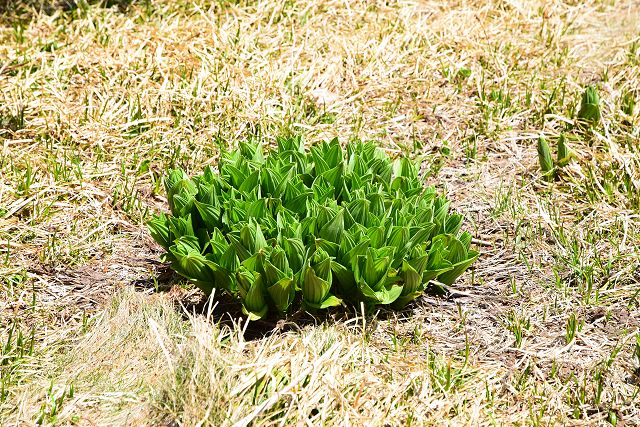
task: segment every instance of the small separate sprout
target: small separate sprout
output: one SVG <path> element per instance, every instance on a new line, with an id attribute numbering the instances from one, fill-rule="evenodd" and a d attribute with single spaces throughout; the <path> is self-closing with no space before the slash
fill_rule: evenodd
<path id="1" fill-rule="evenodd" d="M 550 152 L 550 148 L 544 136 L 539 136 L 538 141 L 537 148 L 540 167 L 544 177 L 548 181 L 553 181 L 554 168 L 553 161 Z"/>
<path id="2" fill-rule="evenodd" d="M 559 169 L 567 165 L 574 157 L 574 153 L 568 146 L 565 135 L 562 133 L 558 139 L 558 143 L 556 161 L 553 160 L 550 147 L 544 136 L 541 135 L 538 139 L 537 149 L 539 162 L 542 173 L 545 180 L 551 182 L 557 177 Z"/>
<path id="3" fill-rule="evenodd" d="M 595 126 L 600 122 L 601 118 L 600 99 L 596 88 L 592 86 L 588 86 L 583 93 L 580 106 L 577 117 L 579 121 L 589 124 L 591 126 Z"/>
<path id="4" fill-rule="evenodd" d="M 625 92 L 621 98 L 621 109 L 623 113 L 629 116 L 633 116 L 635 114 L 637 102 L 636 98 L 633 92 Z"/>

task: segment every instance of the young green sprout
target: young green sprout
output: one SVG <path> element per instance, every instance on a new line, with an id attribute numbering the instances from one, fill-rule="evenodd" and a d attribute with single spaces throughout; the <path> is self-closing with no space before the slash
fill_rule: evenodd
<path id="1" fill-rule="evenodd" d="M 554 166 L 552 158 L 550 152 L 550 148 L 545 138 L 541 135 L 538 139 L 537 149 L 539 162 L 540 166 L 543 176 L 546 181 L 552 181 L 554 177 Z"/>
<path id="2" fill-rule="evenodd" d="M 588 86 L 582 95 L 580 107 L 577 117 L 580 122 L 589 124 L 591 126 L 595 126 L 600 122 L 601 118 L 600 99 L 596 88 L 592 86 Z"/>

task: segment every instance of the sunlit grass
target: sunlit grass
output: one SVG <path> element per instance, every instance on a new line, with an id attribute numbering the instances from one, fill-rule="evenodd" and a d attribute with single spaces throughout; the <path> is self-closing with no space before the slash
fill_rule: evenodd
<path id="1" fill-rule="evenodd" d="M 639 8 L 635 2 L 465 2 L 459 3 L 339 1 L 150 1 L 112 4 L 78 1 L 78 7 L 56 8 L 53 2 L 30 1 L 0 11 L 0 418 L 6 424 L 146 425 L 162 423 L 224 425 L 242 422 L 263 425 L 311 424 L 468 425 L 638 424 L 640 283 L 640 71 Z M 152 213 L 165 208 L 160 176 L 169 167 L 183 167 L 190 175 L 217 164 L 220 150 L 246 140 L 271 144 L 280 136 L 302 135 L 309 143 L 328 138 L 374 140 L 393 157 L 403 152 L 421 164 L 421 176 L 449 198 L 464 217 L 483 256 L 448 297 L 424 296 L 402 313 L 288 319 L 281 323 L 247 327 L 238 310 L 222 298 L 209 315 L 202 295 L 177 280 L 158 262 L 160 253 L 143 225 Z M 598 89 L 600 118 L 589 126 L 578 125 L 582 96 L 588 86 Z M 541 134 L 548 142 L 554 169 L 553 180 L 542 176 L 536 147 Z M 561 134 L 573 154 L 569 162 L 558 157 Z"/>

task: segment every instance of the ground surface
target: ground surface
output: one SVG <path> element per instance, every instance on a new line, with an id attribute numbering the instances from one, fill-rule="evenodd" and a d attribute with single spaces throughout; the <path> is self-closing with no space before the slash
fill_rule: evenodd
<path id="1" fill-rule="evenodd" d="M 494 1 L 454 2 L 400 1 L 147 1 L 59 6 L 19 3 L 0 8 L 0 425 L 8 425 L 358 425 L 640 425 L 640 118 L 631 101 L 640 102 L 640 3 L 633 1 L 546 2 Z M 269 143 L 282 134 L 303 134 L 308 143 L 331 137 L 373 139 L 392 154 L 404 152 L 420 162 L 427 181 L 450 197 L 476 238 L 483 255 L 448 298 L 426 296 L 404 312 L 275 323 L 245 324 L 234 307 L 223 302 L 212 308 L 158 262 L 160 253 L 143 226 L 149 213 L 166 207 L 159 181 L 165 167 L 181 165 L 194 173 L 215 162 L 220 148 L 252 136 Z M 589 84 L 597 86 L 602 100 L 602 121 L 593 128 L 574 128 L 570 144 L 576 155 L 552 183 L 543 179 L 538 167 L 536 140 L 543 133 L 554 148 L 559 132 L 571 128 L 582 91 Z"/>

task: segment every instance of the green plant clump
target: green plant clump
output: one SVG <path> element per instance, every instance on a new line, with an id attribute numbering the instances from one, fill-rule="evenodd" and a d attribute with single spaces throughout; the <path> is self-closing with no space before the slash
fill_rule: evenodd
<path id="1" fill-rule="evenodd" d="M 392 304 L 393 308 L 401 308 L 423 293 L 431 280 L 450 286 L 476 259 L 479 253 L 470 249 L 471 235 L 460 231 L 463 216 L 449 212 L 449 202 L 431 187 L 424 187 L 412 162 L 406 158 L 392 160 L 372 143 L 350 143 L 344 151 L 337 140 L 320 143 L 306 151 L 300 138 L 279 139 L 277 149 L 265 155 L 259 145 L 242 142 L 236 151 L 223 153 L 217 171 L 207 166 L 202 175 L 191 178 L 180 169 L 170 170 L 164 181 L 171 214 L 157 213 L 149 223 L 150 234 L 167 251 L 164 257 L 176 272 L 190 280 L 206 293 L 225 291 L 241 300 L 244 312 L 252 319 L 263 318 L 271 309 L 284 314 L 300 307 L 311 311 L 339 305 L 344 301 L 369 306 Z"/>

